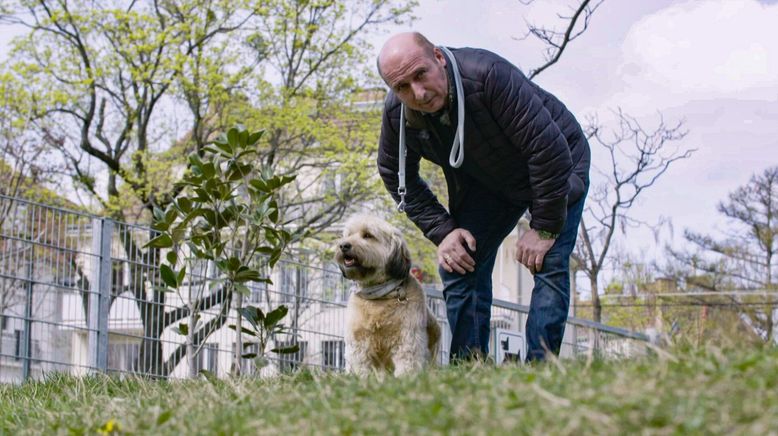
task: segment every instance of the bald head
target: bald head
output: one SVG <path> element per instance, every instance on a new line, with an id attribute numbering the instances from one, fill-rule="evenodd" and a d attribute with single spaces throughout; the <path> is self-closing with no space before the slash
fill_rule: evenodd
<path id="1" fill-rule="evenodd" d="M 377 64 L 379 73 L 385 82 L 403 103 L 412 109 L 425 112 L 436 112 L 448 103 L 448 78 L 445 70 L 446 60 L 441 50 L 433 45 L 428 39 L 418 32 L 406 32 L 391 36 L 384 44 L 379 53 Z"/>
<path id="2" fill-rule="evenodd" d="M 377 61 L 378 72 L 384 79 L 383 70 L 383 63 L 396 61 L 396 58 L 407 54 L 411 51 L 430 58 L 431 60 L 435 55 L 435 47 L 425 36 L 418 32 L 406 32 L 393 35 L 385 42 L 379 54 Z"/>

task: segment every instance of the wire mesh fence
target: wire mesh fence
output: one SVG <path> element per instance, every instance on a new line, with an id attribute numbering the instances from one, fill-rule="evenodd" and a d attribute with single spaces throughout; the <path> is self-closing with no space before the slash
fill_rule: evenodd
<path id="1" fill-rule="evenodd" d="M 211 267 L 203 265 L 188 272 L 185 289 L 203 286 L 207 290 L 195 298 L 188 294 L 167 292 L 162 288 L 159 267 L 163 252 L 143 247 L 156 233 L 149 228 L 0 195 L 0 342 L 0 382 L 15 382 L 36 378 L 53 371 L 81 374 L 92 372 L 135 374 L 158 378 L 184 378 L 203 369 L 222 377 L 231 374 L 267 374 L 292 371 L 303 366 L 338 371 L 345 367 L 344 345 L 345 309 L 351 283 L 343 279 L 338 268 L 326 260 L 317 263 L 281 260 L 270 274 L 273 283 L 251 283 L 247 297 L 225 291 Z M 288 333 L 274 335 L 272 347 L 296 344 L 300 348 L 296 353 L 280 355 L 269 354 L 269 364 L 258 368 L 254 359 L 235 358 L 237 353 L 257 352 L 256 345 L 239 338 L 232 327 L 239 323 L 234 309 L 239 304 L 256 306 L 267 312 L 283 304 L 290 309 L 283 321 Z M 576 356 L 596 348 L 610 355 L 626 356 L 636 353 L 645 336 L 572 317 L 568 324 L 562 355 Z M 528 307 L 495 299 L 492 318 L 492 327 L 522 331 Z M 443 331 L 439 363 L 447 364 L 450 336 L 441 292 L 428 288 L 429 304 Z M 186 336 L 181 334 L 183 325 L 193 330 L 189 348 Z M 198 314 L 195 318 L 192 307 L 196 305 Z"/>

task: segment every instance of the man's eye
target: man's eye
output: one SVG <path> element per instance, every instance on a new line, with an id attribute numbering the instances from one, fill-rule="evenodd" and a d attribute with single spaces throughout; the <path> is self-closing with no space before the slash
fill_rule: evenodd
<path id="1" fill-rule="evenodd" d="M 395 87 L 396 92 L 401 92 L 407 89 L 408 85 L 406 84 L 400 84 Z"/>
<path id="2" fill-rule="evenodd" d="M 422 79 L 426 73 L 426 71 L 424 70 L 420 71 L 419 71 L 416 76 L 417 79 Z"/>

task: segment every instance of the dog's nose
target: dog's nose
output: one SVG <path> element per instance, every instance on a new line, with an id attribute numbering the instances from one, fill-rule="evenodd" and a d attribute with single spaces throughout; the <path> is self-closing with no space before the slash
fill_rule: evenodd
<path id="1" fill-rule="evenodd" d="M 340 244 L 340 248 L 343 253 L 348 252 L 352 247 L 353 246 L 349 243 L 348 242 Z"/>

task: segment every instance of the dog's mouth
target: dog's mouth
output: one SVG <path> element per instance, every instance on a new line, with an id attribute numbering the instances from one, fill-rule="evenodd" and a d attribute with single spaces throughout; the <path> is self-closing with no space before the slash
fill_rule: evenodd
<path id="1" fill-rule="evenodd" d="M 359 266 L 359 264 L 356 258 L 356 257 L 347 254 L 343 254 L 343 265 L 350 268 Z"/>

